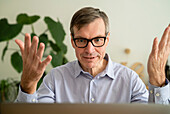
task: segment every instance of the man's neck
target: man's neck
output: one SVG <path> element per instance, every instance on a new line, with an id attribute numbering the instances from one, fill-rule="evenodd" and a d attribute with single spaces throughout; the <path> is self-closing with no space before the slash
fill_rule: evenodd
<path id="1" fill-rule="evenodd" d="M 108 62 L 107 60 L 103 59 L 103 60 L 100 64 L 99 62 L 99 66 L 98 64 L 95 68 L 83 68 L 84 71 L 88 72 L 94 77 L 98 74 L 102 72 L 106 67 Z"/>

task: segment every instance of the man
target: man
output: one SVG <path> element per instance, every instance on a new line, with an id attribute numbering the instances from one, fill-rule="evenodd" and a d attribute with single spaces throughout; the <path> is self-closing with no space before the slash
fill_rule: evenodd
<path id="1" fill-rule="evenodd" d="M 110 35 L 109 30 L 109 23 L 107 15 L 103 12 L 97 9 L 90 7 L 86 7 L 81 9 L 74 14 L 70 24 L 71 38 L 71 42 L 76 54 L 77 60 L 55 68 L 50 71 L 44 79 L 38 91 L 36 91 L 36 87 L 38 82 L 42 75 L 47 65 L 51 61 L 52 57 L 48 56 L 44 61 L 41 61 L 44 49 L 44 44 L 41 43 L 39 49 L 37 50 L 38 43 L 38 39 L 35 35 L 32 42 L 29 34 L 25 34 L 25 43 L 17 39 L 16 42 L 19 46 L 22 54 L 23 64 L 23 71 L 21 79 L 20 88 L 18 96 L 16 100 L 18 102 L 30 102 L 71 103 L 131 103 L 135 102 L 142 103 L 148 103 L 148 92 L 145 86 L 137 74 L 133 71 L 126 67 L 116 63 L 112 62 L 110 57 L 105 51 L 108 44 Z M 148 63 L 148 69 L 151 84 L 154 85 L 155 76 L 157 76 L 155 70 L 163 70 L 154 66 L 161 64 L 161 61 L 156 64 L 153 64 L 157 53 L 157 42 L 154 42 L 154 46 Z M 163 86 L 164 82 L 160 82 L 161 86 Z M 165 81 L 165 78 L 160 78 L 162 79 Z M 165 37 L 163 34 L 163 40 Z M 151 103 L 153 101 L 151 97 Z M 164 40 L 161 42 L 165 42 Z"/>

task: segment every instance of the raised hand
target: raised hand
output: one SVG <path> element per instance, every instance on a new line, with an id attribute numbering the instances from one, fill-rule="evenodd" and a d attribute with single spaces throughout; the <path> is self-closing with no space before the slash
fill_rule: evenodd
<path id="1" fill-rule="evenodd" d="M 152 85 L 158 86 L 160 87 L 164 85 L 165 83 L 166 76 L 165 75 L 165 66 L 168 59 L 168 57 L 170 53 L 170 24 L 165 30 L 161 39 L 160 43 L 158 45 L 158 38 L 155 38 L 153 44 L 152 50 L 149 57 L 148 62 L 148 68 L 149 80 Z"/>
<path id="2" fill-rule="evenodd" d="M 20 48 L 22 56 L 23 64 L 23 70 L 21 79 L 21 83 L 20 83 L 22 91 L 27 92 L 25 93 L 33 94 L 36 90 L 37 84 L 40 79 L 42 76 L 44 72 L 46 67 L 50 62 L 52 59 L 53 58 L 49 55 L 44 61 L 41 61 L 44 51 L 45 45 L 42 43 L 41 42 L 38 51 L 37 49 L 39 40 L 37 36 L 34 36 L 31 44 L 31 37 L 27 32 L 25 35 L 25 42 L 24 44 L 21 40 L 17 39 L 15 41 L 18 45 Z"/>

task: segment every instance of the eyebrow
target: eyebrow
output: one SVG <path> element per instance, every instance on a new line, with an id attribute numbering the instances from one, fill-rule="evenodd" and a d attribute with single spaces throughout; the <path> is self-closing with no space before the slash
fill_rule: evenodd
<path id="1" fill-rule="evenodd" d="M 102 35 L 99 35 L 91 38 L 102 37 L 106 37 Z M 87 39 L 87 38 L 80 36 L 75 37 L 73 38 L 83 38 Z"/>

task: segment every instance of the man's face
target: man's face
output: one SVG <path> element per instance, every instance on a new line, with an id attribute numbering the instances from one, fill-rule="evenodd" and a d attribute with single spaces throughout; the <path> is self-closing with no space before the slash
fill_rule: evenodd
<path id="1" fill-rule="evenodd" d="M 106 46 L 107 46 L 109 39 L 109 35 L 108 35 L 105 42 L 105 43 L 106 44 L 101 47 L 94 47 L 90 41 L 87 46 L 88 47 L 83 48 L 79 48 L 75 46 L 73 39 L 72 37 L 71 39 L 72 45 L 75 50 L 76 56 L 80 63 L 83 69 L 100 68 L 103 64 L 103 59 L 105 55 Z M 103 19 L 99 18 L 97 19 L 96 19 L 92 22 L 90 24 L 86 25 L 79 30 L 75 27 L 73 28 L 74 32 L 74 38 L 84 38 L 91 39 L 95 37 L 104 37 L 106 36 L 105 31 L 105 25 Z"/>

